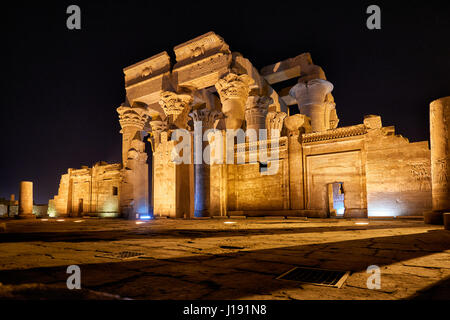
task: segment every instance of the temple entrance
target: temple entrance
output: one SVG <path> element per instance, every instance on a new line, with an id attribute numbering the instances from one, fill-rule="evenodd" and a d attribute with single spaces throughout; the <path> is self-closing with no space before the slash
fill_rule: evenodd
<path id="1" fill-rule="evenodd" d="M 331 217 L 334 216 L 343 216 L 345 211 L 344 199 L 345 197 L 343 182 L 334 182 L 328 184 L 328 202 L 329 214 Z"/>

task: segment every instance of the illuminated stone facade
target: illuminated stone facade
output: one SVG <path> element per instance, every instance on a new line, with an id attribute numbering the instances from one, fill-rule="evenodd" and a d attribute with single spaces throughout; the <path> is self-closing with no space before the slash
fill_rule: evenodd
<path id="1" fill-rule="evenodd" d="M 380 115 L 361 116 L 362 123 L 347 127 L 338 127 L 339 119 L 332 91 L 334 85 L 327 80 L 323 69 L 313 63 L 310 54 L 306 53 L 265 67 L 259 71 L 241 54 L 230 51 L 224 40 L 212 31 L 173 48 L 177 61 L 173 66 L 166 51 L 124 69 L 126 100 L 117 110 L 122 130 L 122 164 L 72 170 L 62 177 L 58 196 L 52 202 L 59 214 L 80 214 L 80 198 L 83 205 L 82 212 L 107 212 L 108 203 L 125 217 L 133 218 L 153 212 L 155 216 L 181 218 L 234 215 L 267 215 L 324 217 L 338 215 L 350 217 L 420 215 L 432 207 L 430 150 L 427 141 L 410 143 L 407 139 L 395 133 L 394 127 L 383 127 Z M 227 131 L 253 129 L 257 130 L 257 142 L 249 139 L 229 145 Z M 183 156 L 187 163 L 175 164 L 173 151 L 181 140 L 175 136 L 181 129 L 185 134 L 182 141 L 190 143 L 188 149 L 183 149 Z M 201 135 L 209 129 L 214 129 L 219 133 L 196 142 L 195 123 L 202 123 Z M 148 168 L 143 139 L 148 139 L 152 145 L 152 168 Z M 194 163 L 197 154 L 196 145 L 214 161 L 210 163 Z M 212 148 L 222 144 L 225 150 L 235 150 L 231 164 L 225 153 L 219 154 Z M 150 189 L 147 170 L 151 170 L 152 184 Z M 286 88 L 275 91 L 273 84 L 278 88 L 286 82 Z M 118 195 L 112 195 L 112 187 L 118 187 Z M 243 157 L 244 162 L 236 163 L 239 157 Z M 292 86 L 292 79 L 298 82 Z"/>
<path id="2" fill-rule="evenodd" d="M 121 192 L 121 174 L 122 164 L 108 164 L 104 162 L 98 162 L 92 168 L 86 167 L 79 169 L 74 169 L 70 168 L 67 173 L 61 176 L 58 193 L 49 203 L 48 215 L 53 216 L 58 216 L 62 217 L 66 216 L 75 217 L 87 215 L 110 217 L 114 217 L 119 215 L 119 199 Z"/>

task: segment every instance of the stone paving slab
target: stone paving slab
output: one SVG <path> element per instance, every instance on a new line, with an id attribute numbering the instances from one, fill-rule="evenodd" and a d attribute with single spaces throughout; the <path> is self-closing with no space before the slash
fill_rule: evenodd
<path id="1" fill-rule="evenodd" d="M 50 299 L 61 297 L 69 298 L 106 299 L 130 298 L 135 299 L 387 299 L 450 299 L 450 233 L 439 226 L 426 225 L 419 220 L 370 220 L 368 225 L 356 225 L 354 220 L 334 219 L 265 219 L 261 218 L 185 220 L 160 219 L 138 224 L 134 221 L 89 218 L 79 219 L 21 221 L 11 220 L 3 221 L 6 230 L 0 233 L 0 284 L 0 298 L 34 297 L 39 290 Z M 307 266 L 352 272 L 341 289 L 277 280 L 277 276 L 296 266 Z M 68 276 L 66 267 L 73 264 L 79 265 L 82 273 L 82 285 L 85 294 L 54 294 L 63 290 Z M 381 268 L 381 289 L 368 290 L 366 268 L 375 264 Z M 123 251 L 136 252 L 142 254 L 125 260 L 106 256 Z"/>

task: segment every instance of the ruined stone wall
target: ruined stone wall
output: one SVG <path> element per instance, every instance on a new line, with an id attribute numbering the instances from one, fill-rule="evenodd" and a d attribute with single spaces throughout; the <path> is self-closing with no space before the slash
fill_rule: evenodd
<path id="1" fill-rule="evenodd" d="M 395 135 L 393 128 L 389 127 L 367 133 L 367 160 L 366 164 L 368 208 L 369 216 L 390 216 L 413 215 L 422 215 L 424 210 L 431 210 L 430 152 L 427 141 L 411 143 L 405 138 Z"/>
<path id="2" fill-rule="evenodd" d="M 85 167 L 77 170 L 69 169 L 67 174 L 62 175 L 57 195 L 49 203 L 49 214 L 60 216 L 77 216 L 85 214 L 114 213 L 119 213 L 119 207 L 120 185 L 121 177 L 120 173 L 121 169 L 121 164 L 114 164 L 98 163 L 92 168 Z"/>

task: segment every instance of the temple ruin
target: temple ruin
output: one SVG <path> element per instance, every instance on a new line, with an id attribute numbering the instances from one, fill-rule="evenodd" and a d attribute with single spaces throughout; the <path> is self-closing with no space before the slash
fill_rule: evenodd
<path id="1" fill-rule="evenodd" d="M 236 52 L 231 52 L 224 40 L 213 31 L 174 47 L 176 63 L 172 65 L 170 55 L 165 51 L 128 67 L 124 68 L 126 99 L 117 109 L 122 135 L 122 164 L 97 163 L 93 168 L 71 169 L 61 179 L 58 193 L 48 206 L 56 216 L 100 215 L 108 213 L 131 219 L 150 214 L 175 218 L 184 218 L 218 216 L 297 216 L 318 217 L 341 216 L 350 217 L 420 215 L 445 202 L 432 203 L 432 184 L 431 177 L 432 159 L 428 141 L 412 142 L 396 133 L 394 126 L 383 126 L 380 115 L 361 115 L 361 124 L 339 128 L 339 110 L 332 95 L 333 85 L 326 77 L 324 70 L 313 62 L 308 52 L 257 70 L 248 59 Z M 195 163 L 196 145 L 203 154 L 214 141 L 226 144 L 223 148 L 235 150 L 234 156 L 243 156 L 243 163 L 231 163 L 224 161 L 225 154 L 208 154 L 214 161 L 210 163 Z M 190 134 L 191 143 L 190 162 L 177 164 L 173 159 L 173 150 L 181 141 L 174 136 L 181 128 Z M 266 129 L 266 136 L 258 134 L 257 140 L 233 141 L 232 145 L 225 143 L 228 130 Z M 214 130 L 216 138 L 196 141 L 194 122 L 202 122 L 201 136 L 209 130 Z M 151 141 L 153 166 L 149 168 L 144 139 Z M 261 159 L 257 152 L 266 147 L 268 154 L 277 154 L 276 158 Z M 277 169 L 274 174 L 263 174 L 274 165 Z M 148 177 L 149 169 L 153 178 L 150 186 Z M 449 194 L 446 188 L 439 196 Z M 446 174 L 443 179 L 448 182 L 448 170 Z"/>

